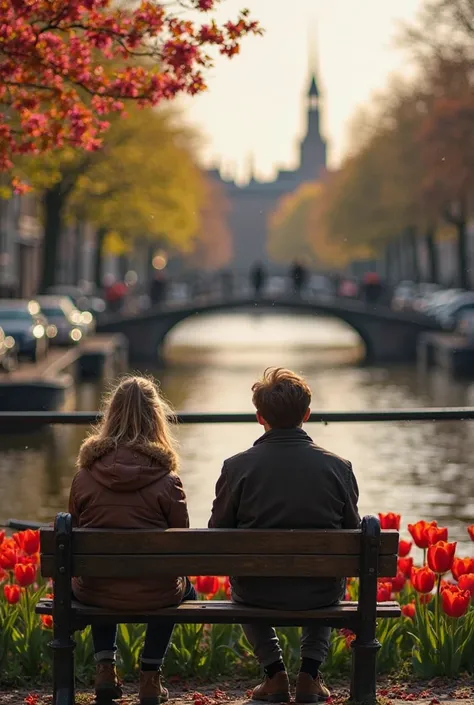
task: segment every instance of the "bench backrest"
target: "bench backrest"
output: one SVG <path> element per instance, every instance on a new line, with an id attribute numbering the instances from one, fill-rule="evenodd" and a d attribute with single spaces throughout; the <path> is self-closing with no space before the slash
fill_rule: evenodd
<path id="1" fill-rule="evenodd" d="M 381 531 L 377 518 L 369 517 L 364 520 L 362 530 L 223 530 L 193 529 L 160 531 L 73 529 L 70 515 L 62 514 L 57 516 L 55 528 L 41 528 L 41 572 L 44 577 L 58 577 L 58 572 L 64 577 L 77 576 L 101 578 L 151 578 L 162 575 L 228 575 L 262 577 L 356 577 L 367 571 L 373 575 L 389 577 L 397 574 L 398 531 Z"/>

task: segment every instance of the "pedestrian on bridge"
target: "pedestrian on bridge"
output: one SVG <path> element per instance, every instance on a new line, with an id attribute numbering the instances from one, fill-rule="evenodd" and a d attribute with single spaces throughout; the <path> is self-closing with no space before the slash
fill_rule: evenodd
<path id="1" fill-rule="evenodd" d="M 253 290 L 256 298 L 260 297 L 265 286 L 267 275 L 265 269 L 261 263 L 256 263 L 250 271 L 250 283 Z"/>
<path id="2" fill-rule="evenodd" d="M 305 287 L 307 282 L 308 274 L 306 269 L 299 261 L 295 261 L 290 269 L 290 278 L 292 285 L 292 293 L 300 297 Z"/>

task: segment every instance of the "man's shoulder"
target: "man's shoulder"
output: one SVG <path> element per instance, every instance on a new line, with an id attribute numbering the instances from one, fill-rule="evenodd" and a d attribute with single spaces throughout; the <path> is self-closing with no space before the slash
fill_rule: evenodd
<path id="1" fill-rule="evenodd" d="M 352 465 L 350 461 L 318 445 L 313 442 L 311 445 L 312 449 L 324 460 L 330 463 L 350 471 L 352 470 Z"/>
<path id="2" fill-rule="evenodd" d="M 257 446 L 251 446 L 251 447 L 232 456 L 228 458 L 224 461 L 224 468 L 228 470 L 245 467 L 246 462 L 256 455 L 258 455 L 258 450 Z"/>

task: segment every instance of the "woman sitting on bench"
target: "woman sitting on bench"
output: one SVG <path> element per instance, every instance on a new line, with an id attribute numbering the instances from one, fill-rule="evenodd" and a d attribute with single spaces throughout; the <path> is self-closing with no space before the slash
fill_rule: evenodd
<path id="1" fill-rule="evenodd" d="M 142 377 L 131 376 L 122 380 L 107 400 L 103 419 L 92 435 L 85 440 L 80 450 L 77 462 L 78 471 L 72 482 L 69 507 L 75 526 L 101 529 L 149 529 L 188 528 L 189 522 L 185 493 L 178 472 L 178 461 L 168 419 L 171 410 L 152 381 Z M 76 599 L 86 604 L 120 611 L 134 608 L 138 603 L 145 612 L 179 604 L 184 600 L 196 599 L 194 588 L 186 577 L 165 577 L 140 581 L 132 580 L 88 579 L 79 577 L 73 580 L 73 589 Z M 139 696 L 141 705 L 156 705 L 169 697 L 161 682 L 161 667 L 174 626 L 149 623 L 141 659 L 140 685 Z M 96 663 L 95 691 L 98 701 L 110 701 L 122 695 L 115 668 L 117 624 L 102 623 L 91 626 Z"/>

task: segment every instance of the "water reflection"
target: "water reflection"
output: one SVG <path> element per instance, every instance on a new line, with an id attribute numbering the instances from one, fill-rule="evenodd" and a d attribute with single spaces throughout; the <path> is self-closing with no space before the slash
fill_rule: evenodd
<path id="1" fill-rule="evenodd" d="M 354 364 L 360 354 L 359 339 L 350 329 L 333 320 L 284 316 L 254 316 L 240 313 L 232 316 L 203 317 L 180 325 L 170 334 L 166 349 L 166 369 L 143 369 L 159 377 L 165 394 L 180 411 L 251 411 L 250 386 L 266 365 L 287 365 L 305 373 L 313 389 L 313 409 L 344 410 L 453 405 L 470 405 L 474 403 L 474 385 L 452 381 L 436 371 L 424 376 L 414 368 L 363 368 Z M 317 442 L 350 459 L 358 476 L 361 492 L 361 511 L 365 513 L 391 510 L 402 511 L 405 522 L 420 518 L 435 519 L 450 527 L 451 537 L 463 542 L 464 553 L 472 549 L 464 527 L 474 519 L 472 460 L 474 456 L 473 422 L 439 422 L 435 423 L 359 424 L 309 424 L 308 431 Z M 9 517 L 50 520 L 57 511 L 65 508 L 78 447 L 87 430 L 73 426 L 50 428 L 35 434 L 0 437 L 0 520 Z M 183 479 L 187 489 L 193 526 L 204 526 L 207 522 L 215 484 L 223 459 L 251 444 L 261 431 L 257 425 L 227 425 L 183 426 L 178 431 Z M 74 403 L 78 409 L 92 410 L 97 408 L 102 390 L 101 385 L 87 383 L 77 387 Z"/>

